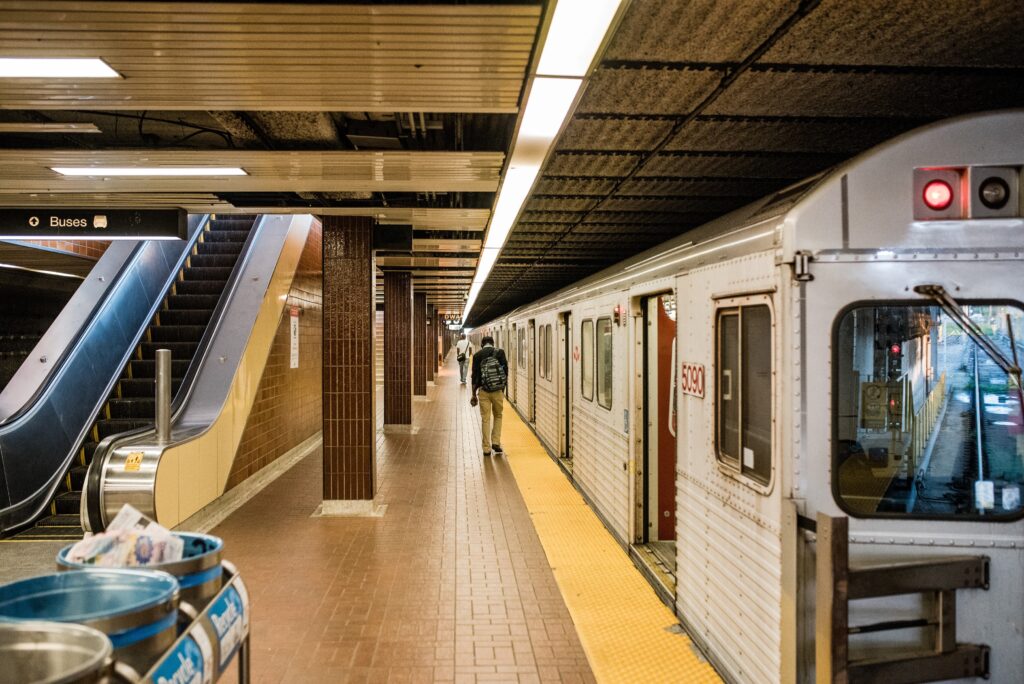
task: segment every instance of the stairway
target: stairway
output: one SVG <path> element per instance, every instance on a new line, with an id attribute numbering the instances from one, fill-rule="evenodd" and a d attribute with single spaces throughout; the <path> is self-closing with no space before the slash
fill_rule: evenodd
<path id="1" fill-rule="evenodd" d="M 252 216 L 226 216 L 209 221 L 146 332 L 80 447 L 77 460 L 73 463 L 50 505 L 49 515 L 9 539 L 14 540 L 76 541 L 81 538 L 80 509 L 81 492 L 89 465 L 98 443 L 107 436 L 153 425 L 155 412 L 155 350 L 170 349 L 172 353 L 172 396 L 176 394 L 191 362 L 256 218 Z"/>

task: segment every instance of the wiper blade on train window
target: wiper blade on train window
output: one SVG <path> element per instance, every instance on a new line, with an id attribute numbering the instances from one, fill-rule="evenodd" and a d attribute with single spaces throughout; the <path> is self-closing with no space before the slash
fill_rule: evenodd
<path id="1" fill-rule="evenodd" d="M 941 285 L 933 284 L 914 286 L 914 292 L 932 299 L 951 318 L 958 324 L 976 345 L 980 348 L 1009 376 L 1013 378 L 1018 390 L 1022 389 L 1021 378 L 1021 368 L 998 348 L 975 322 L 970 319 L 957 302 Z"/>

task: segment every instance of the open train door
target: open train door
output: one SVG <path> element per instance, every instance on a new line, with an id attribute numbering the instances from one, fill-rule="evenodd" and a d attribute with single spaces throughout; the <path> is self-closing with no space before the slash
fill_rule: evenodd
<path id="1" fill-rule="evenodd" d="M 572 459 L 571 438 L 571 426 L 573 386 L 572 373 L 573 364 L 571 314 L 563 311 L 558 318 L 558 395 L 559 457 L 568 460 Z"/>
<path id="2" fill-rule="evenodd" d="M 676 342 L 675 297 L 670 293 L 645 298 L 643 305 L 643 421 L 642 512 L 641 539 L 673 575 L 675 568 L 676 510 L 677 404 Z"/>

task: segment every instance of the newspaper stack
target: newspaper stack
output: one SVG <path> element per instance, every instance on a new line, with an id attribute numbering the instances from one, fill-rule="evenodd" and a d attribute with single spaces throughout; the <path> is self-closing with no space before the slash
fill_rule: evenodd
<path id="1" fill-rule="evenodd" d="M 125 504 L 104 532 L 89 534 L 72 546 L 67 555 L 67 561 L 101 567 L 141 567 L 162 563 L 176 562 L 182 559 L 184 543 L 179 537 L 145 516 L 132 506 Z"/>

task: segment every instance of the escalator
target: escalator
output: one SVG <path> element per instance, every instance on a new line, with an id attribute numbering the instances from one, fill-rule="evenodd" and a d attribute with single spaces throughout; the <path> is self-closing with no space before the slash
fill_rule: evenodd
<path id="1" fill-rule="evenodd" d="M 77 450 L 76 457 L 51 501 L 46 515 L 10 538 L 17 541 L 43 540 L 54 541 L 78 540 L 81 536 L 80 511 L 81 493 L 88 469 L 99 443 L 113 435 L 152 426 L 155 413 L 154 385 L 156 369 L 155 353 L 158 348 L 172 351 L 172 394 L 176 394 L 194 359 L 257 218 L 253 216 L 230 216 L 209 221 L 199 236 L 113 388 Z"/>

